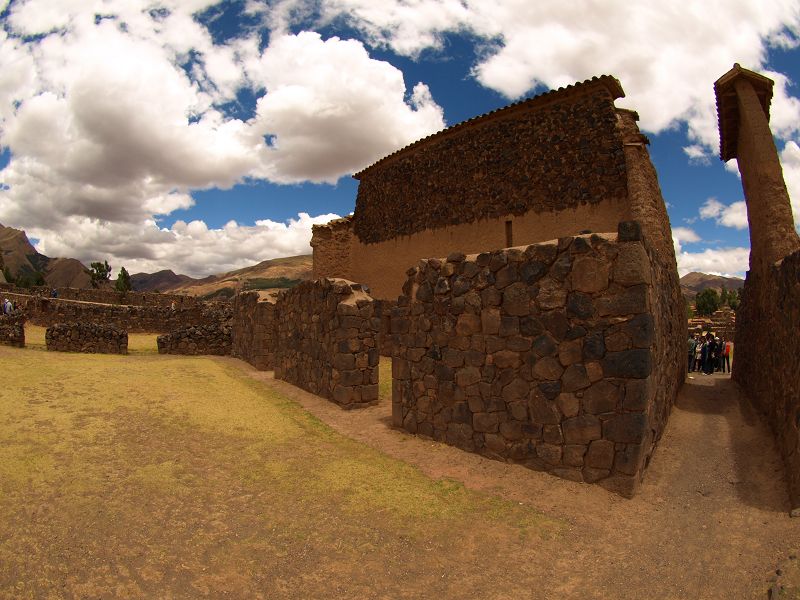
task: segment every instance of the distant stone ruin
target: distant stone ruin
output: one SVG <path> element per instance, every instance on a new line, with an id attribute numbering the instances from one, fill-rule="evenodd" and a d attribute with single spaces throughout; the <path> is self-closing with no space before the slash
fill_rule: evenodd
<path id="1" fill-rule="evenodd" d="M 312 242 L 316 277 L 341 277 L 367 284 L 376 299 L 399 302 L 396 308 L 382 311 L 380 321 L 393 352 L 393 420 L 397 426 L 498 458 L 519 461 L 570 479 L 600 481 L 626 496 L 634 493 L 685 376 L 685 317 L 667 211 L 635 112 L 617 108 L 613 101 L 625 94 L 614 77 L 603 76 L 529 99 L 454 126 L 404 148 L 355 175 L 360 180 L 354 215 L 314 228 Z"/>
<path id="2" fill-rule="evenodd" d="M 741 175 L 747 209 L 751 244 L 750 263 L 736 320 L 735 357 L 732 376 L 766 417 L 772 428 L 785 463 L 793 514 L 800 517 L 800 334 L 800 237 L 796 232 L 789 198 L 769 123 L 769 111 L 774 81 L 737 64 L 715 83 L 720 135 L 720 157 L 725 161 L 736 158 Z"/>
<path id="3" fill-rule="evenodd" d="M 91 353 L 128 354 L 128 333 L 112 325 L 106 325 L 94 323 L 60 323 L 47 328 L 46 333 L 46 344 L 47 350 L 65 352 Z"/>
<path id="4" fill-rule="evenodd" d="M 25 338 L 24 325 L 27 317 L 22 313 L 7 315 L 0 314 L 0 345 L 6 345 L 20 348 L 25 346 Z"/>
<path id="5" fill-rule="evenodd" d="M 203 325 L 186 327 L 175 330 L 168 334 L 158 336 L 157 341 L 158 353 L 163 354 L 196 355 L 231 355 L 231 325 L 227 322 L 213 322 Z"/>

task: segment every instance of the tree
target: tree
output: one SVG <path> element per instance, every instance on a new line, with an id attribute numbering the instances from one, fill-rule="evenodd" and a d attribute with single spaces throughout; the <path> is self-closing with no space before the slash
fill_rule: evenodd
<path id="1" fill-rule="evenodd" d="M 132 288 L 130 276 L 124 266 L 120 270 L 115 285 L 115 289 L 119 292 L 125 293 L 131 290 Z"/>
<path id="2" fill-rule="evenodd" d="M 97 288 L 102 283 L 110 280 L 111 270 L 112 270 L 107 261 L 102 262 L 92 262 L 90 265 L 90 269 L 89 274 L 91 278 L 91 284 L 93 288 Z"/>
<path id="3" fill-rule="evenodd" d="M 720 299 L 720 306 L 724 306 L 728 305 L 729 298 L 729 294 L 724 284 L 721 286 Z"/>
<path id="4" fill-rule="evenodd" d="M 731 291 L 728 298 L 728 306 L 733 310 L 737 310 L 740 305 L 741 301 L 741 288 Z"/>
<path id="5" fill-rule="evenodd" d="M 711 316 L 720 306 L 719 296 L 715 290 L 711 288 L 707 288 L 699 293 L 696 297 L 695 301 L 697 313 L 702 316 Z"/>

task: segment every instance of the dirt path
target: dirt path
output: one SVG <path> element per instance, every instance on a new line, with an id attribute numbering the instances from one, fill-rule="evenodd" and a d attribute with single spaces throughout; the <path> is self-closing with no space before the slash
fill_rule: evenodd
<path id="1" fill-rule="evenodd" d="M 595 486 L 573 483 L 515 465 L 504 464 L 391 429 L 389 400 L 360 411 L 344 411 L 324 400 L 251 369 L 250 375 L 293 399 L 336 430 L 416 466 L 432 478 L 448 477 L 463 482 L 466 486 L 530 504 L 547 515 L 570 523 L 569 531 L 559 538 L 557 547 L 543 548 L 546 559 L 537 567 L 552 574 L 548 579 L 560 582 L 548 590 L 547 597 L 622 598 L 764 598 L 777 566 L 788 560 L 800 545 L 800 519 L 790 519 L 781 463 L 770 434 L 727 375 L 697 376 L 687 380 L 673 411 L 667 430 L 652 460 L 639 495 L 629 501 Z M 488 560 L 514 561 L 514 556 L 488 558 Z"/>

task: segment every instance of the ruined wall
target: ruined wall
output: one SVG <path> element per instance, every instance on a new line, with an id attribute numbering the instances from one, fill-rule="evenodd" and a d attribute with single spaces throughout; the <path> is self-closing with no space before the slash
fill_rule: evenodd
<path id="1" fill-rule="evenodd" d="M 436 228 L 511 215 L 557 212 L 587 204 L 605 203 L 626 198 L 625 162 L 616 122 L 614 99 L 624 95 L 618 80 L 605 76 L 545 94 L 457 125 L 390 155 L 355 176 L 360 180 L 353 221 L 355 233 L 363 243 L 376 243 Z"/>
<path id="2" fill-rule="evenodd" d="M 71 322 L 89 322 L 113 325 L 133 332 L 167 332 L 186 327 L 229 321 L 232 315 L 232 306 L 228 303 L 199 303 L 189 308 L 172 310 L 168 307 L 152 306 L 131 306 L 93 303 L 7 293 L 3 294 L 16 303 L 26 312 L 31 323 L 46 327 L 56 323 Z"/>
<path id="3" fill-rule="evenodd" d="M 380 323 L 374 315 L 373 299 L 358 285 L 344 280 L 322 280 L 305 281 L 293 288 L 280 293 L 275 308 L 275 376 L 320 396 L 330 399 L 345 408 L 353 408 L 378 400 L 378 360 L 377 336 Z"/>
<path id="4" fill-rule="evenodd" d="M 231 328 L 229 324 L 214 323 L 206 325 L 193 326 L 175 330 L 168 334 L 158 336 L 157 340 L 158 352 L 162 354 L 201 355 L 231 355 Z"/>
<path id="5" fill-rule="evenodd" d="M 746 392 L 749 398 L 765 416 L 775 434 L 778 448 L 784 459 L 792 508 L 800 514 L 800 336 L 797 331 L 800 320 L 800 250 L 785 258 L 761 276 L 756 270 L 748 272 L 742 294 L 742 301 L 736 315 L 736 358 L 733 365 L 732 377 Z"/>
<path id="6" fill-rule="evenodd" d="M 59 299 L 73 300 L 99 303 L 138 306 L 161 307 L 169 308 L 174 301 L 177 307 L 184 308 L 191 307 L 200 302 L 196 297 L 174 294 L 165 294 L 146 292 L 136 292 L 132 291 L 124 293 L 109 289 L 86 289 L 63 287 L 57 289 Z M 29 295 L 50 298 L 53 287 L 39 286 L 29 288 L 20 288 L 12 284 L 0 284 L 0 290 L 23 295 Z"/>
<path id="7" fill-rule="evenodd" d="M 7 345 L 20 348 L 25 346 L 25 340 L 24 325 L 27 317 L 22 313 L 10 315 L 0 314 L 0 345 Z"/>
<path id="8" fill-rule="evenodd" d="M 390 322 L 397 352 L 393 360 L 393 423 L 407 430 L 495 458 L 517 462 L 577 481 L 596 482 L 628 497 L 635 492 L 662 425 L 657 404 L 660 357 L 653 356 L 662 335 L 652 314 L 656 294 L 648 252 L 635 223 L 621 224 L 619 234 L 589 235 L 466 257 L 455 252 L 447 260 L 427 259 L 411 272 Z"/>
<path id="9" fill-rule="evenodd" d="M 128 342 L 128 336 L 127 332 L 112 325 L 79 322 L 81 323 L 60 323 L 48 327 L 45 336 L 47 349 L 51 351 L 94 353 L 127 354 Z"/>
<path id="10" fill-rule="evenodd" d="M 232 337 L 232 355 L 246 361 L 259 370 L 268 370 L 273 368 L 275 363 L 274 329 L 275 297 L 271 296 L 261 300 L 258 292 L 252 291 L 238 294 L 234 299 L 233 304 Z"/>

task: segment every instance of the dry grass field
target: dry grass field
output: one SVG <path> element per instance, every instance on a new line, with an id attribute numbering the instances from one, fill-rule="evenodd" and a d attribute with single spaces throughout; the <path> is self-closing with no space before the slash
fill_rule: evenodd
<path id="1" fill-rule="evenodd" d="M 493 577 L 469 572 L 476 560 L 485 561 L 488 573 L 507 573 L 519 580 L 533 566 L 515 558 L 527 547 L 560 537 L 564 523 L 543 516 L 528 505 L 469 490 L 454 480 L 429 478 L 414 467 L 340 435 L 292 402 L 244 373 L 234 361 L 157 355 L 153 336 L 131 336 L 129 356 L 45 353 L 43 332 L 29 327 L 27 349 L 0 348 L 3 384 L 0 388 L 0 598 L 317 598 L 418 597 L 448 589 L 457 594 L 496 587 Z"/>

